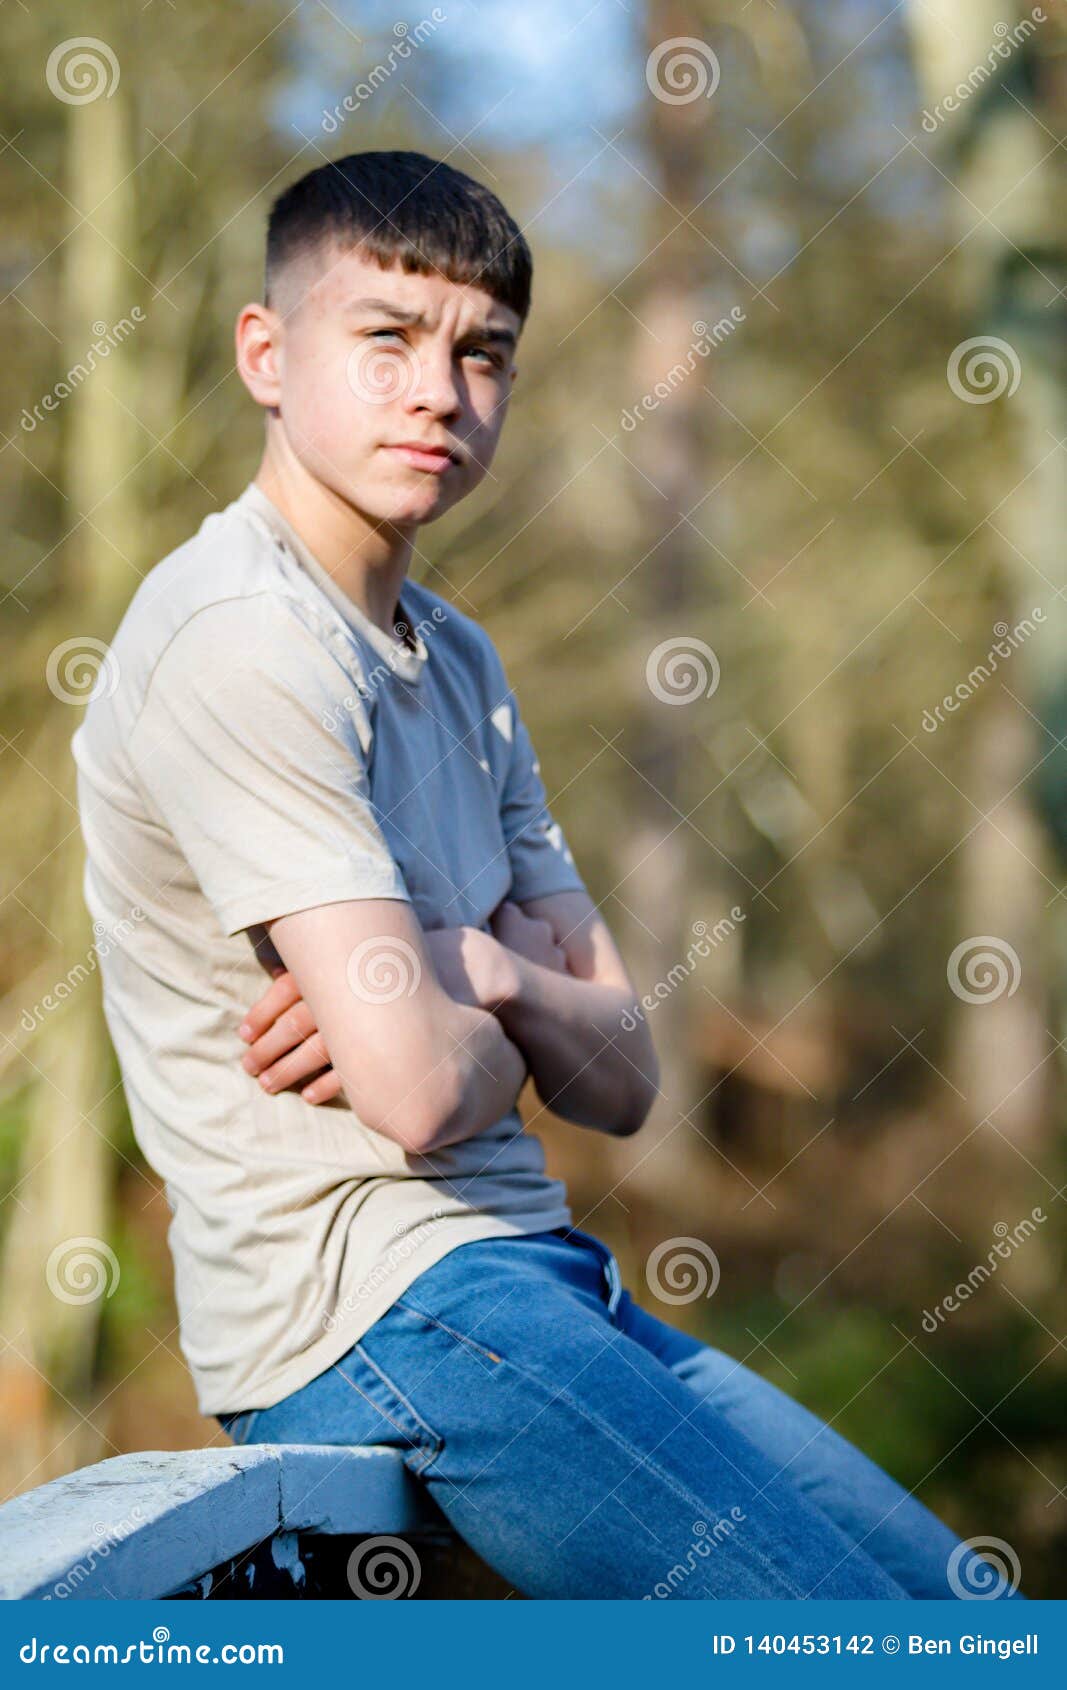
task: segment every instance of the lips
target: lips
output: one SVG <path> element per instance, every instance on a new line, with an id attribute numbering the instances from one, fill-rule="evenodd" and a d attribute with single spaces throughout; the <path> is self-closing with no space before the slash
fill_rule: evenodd
<path id="1" fill-rule="evenodd" d="M 415 453 L 424 456 L 436 457 L 449 462 L 459 462 L 459 456 L 450 446 L 416 441 L 407 441 L 393 444 L 389 449 Z"/>
<path id="2" fill-rule="evenodd" d="M 459 463 L 459 459 L 449 447 L 431 446 L 424 443 L 413 442 L 390 445 L 385 448 L 395 454 L 412 467 L 435 474 L 443 474 L 450 468 Z"/>

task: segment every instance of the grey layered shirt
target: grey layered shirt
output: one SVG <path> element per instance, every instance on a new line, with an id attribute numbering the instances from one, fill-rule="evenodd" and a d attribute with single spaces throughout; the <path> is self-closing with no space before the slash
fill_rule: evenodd
<path id="1" fill-rule="evenodd" d="M 548 805 L 536 757 L 496 649 L 484 629 L 436 593 L 407 578 L 399 602 L 411 631 L 406 641 L 378 629 L 332 580 L 265 494 L 254 484 L 148 573 L 112 642 L 113 664 L 73 738 L 86 858 L 85 895 L 96 928 L 106 1011 L 139 1146 L 166 1186 L 181 1342 L 204 1414 L 268 1407 L 309 1381 L 341 1356 L 424 1270 L 462 1241 L 571 1225 L 564 1186 L 546 1175 L 542 1145 L 513 1110 L 477 1137 L 421 1158 L 368 1129 L 343 1099 L 313 1107 L 294 1091 L 270 1097 L 242 1067 L 238 1024 L 269 981 L 254 947 L 264 921 L 307 907 L 360 897 L 409 899 L 423 927 L 486 926 L 496 904 L 584 886 Z"/>

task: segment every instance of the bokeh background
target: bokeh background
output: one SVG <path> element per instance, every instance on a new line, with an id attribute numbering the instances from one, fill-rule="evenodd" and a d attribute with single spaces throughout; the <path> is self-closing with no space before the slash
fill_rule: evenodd
<path id="1" fill-rule="evenodd" d="M 1067 811 L 1065 14 L 1057 0 L 1030 9 L 1002 0 L 608 0 L 586 7 L 459 0 L 410 12 L 347 0 L 94 0 L 78 7 L 9 1 L 1 178 L 4 803 L 0 1081 L 0 1496 L 123 1451 L 226 1441 L 197 1411 L 178 1345 L 162 1191 L 133 1139 L 100 1008 L 94 937 L 84 910 L 70 740 L 125 602 L 148 569 L 244 487 L 257 465 L 262 422 L 231 366 L 234 316 L 260 290 L 264 217 L 280 188 L 325 160 L 364 148 L 415 147 L 469 172 L 498 191 L 535 250 L 535 290 L 510 420 L 492 473 L 473 500 L 421 534 L 415 573 L 485 624 L 501 649 L 539 750 L 552 807 L 640 985 L 663 1062 L 663 1097 L 641 1134 L 619 1143 L 528 1110 L 580 1225 L 609 1241 L 638 1300 L 758 1369 L 854 1439 L 968 1539 L 985 1541 L 1031 1596 L 1067 1596 L 1063 1300 Z"/>

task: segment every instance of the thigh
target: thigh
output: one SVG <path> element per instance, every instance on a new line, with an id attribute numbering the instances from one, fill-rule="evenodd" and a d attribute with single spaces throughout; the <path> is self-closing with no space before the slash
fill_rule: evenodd
<path id="1" fill-rule="evenodd" d="M 778 1475 L 776 1463 L 657 1357 L 616 1325 L 604 1297 L 602 1262 L 580 1243 L 547 1234 L 472 1242 L 458 1247 L 419 1278 L 356 1347 L 401 1408 L 427 1431 L 427 1453 L 417 1471 L 455 1527 L 488 1563 L 525 1595 L 542 1598 L 746 1598 L 827 1596 L 904 1598 L 906 1593 L 809 1500 Z"/>
<path id="2" fill-rule="evenodd" d="M 236 1444 L 286 1443 L 385 1447 L 400 1451 L 410 1471 L 417 1475 L 438 1451 L 440 1441 L 435 1431 L 423 1421 L 391 1379 L 385 1379 L 360 1341 L 309 1383 L 268 1408 L 215 1416 Z"/>
<path id="3" fill-rule="evenodd" d="M 701 1402 L 757 1446 L 775 1465 L 767 1495 L 774 1497 L 783 1483 L 810 1501 L 915 1599 L 949 1599 L 990 1589 L 990 1575 L 978 1556 L 921 1503 L 840 1434 L 784 1392 L 729 1355 L 680 1332 L 639 1307 L 624 1290 L 615 1316 L 625 1331 L 663 1360 Z M 815 1583 L 810 1594 L 825 1597 L 826 1588 Z M 1013 1594 L 1005 1584 L 1003 1595 Z"/>

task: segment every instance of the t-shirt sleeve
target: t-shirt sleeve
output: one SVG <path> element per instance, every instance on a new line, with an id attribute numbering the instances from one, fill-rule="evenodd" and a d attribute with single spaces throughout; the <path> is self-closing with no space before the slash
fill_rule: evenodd
<path id="1" fill-rule="evenodd" d="M 399 867 L 390 852 L 370 795 L 366 761 L 369 732 L 356 682 L 280 594 L 264 593 L 213 604 L 196 613 L 174 636 L 152 674 L 129 744 L 134 775 L 161 822 L 171 830 L 226 935 L 319 904 L 376 896 L 412 900 Z"/>
<path id="2" fill-rule="evenodd" d="M 501 795 L 501 821 L 509 857 L 512 879 L 509 898 L 517 903 L 561 891 L 587 891 L 561 827 L 550 811 L 538 759 L 515 694 L 507 682 L 498 656 L 494 666 L 502 693 L 493 718 L 510 743 L 510 754 Z"/>

